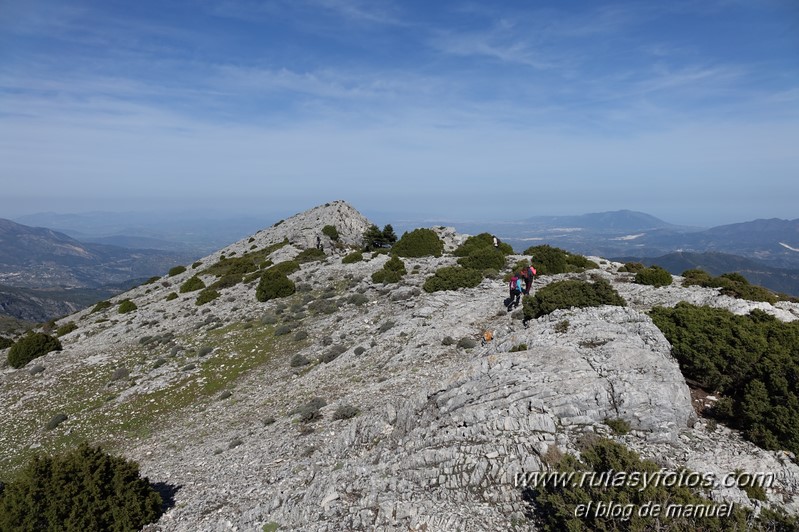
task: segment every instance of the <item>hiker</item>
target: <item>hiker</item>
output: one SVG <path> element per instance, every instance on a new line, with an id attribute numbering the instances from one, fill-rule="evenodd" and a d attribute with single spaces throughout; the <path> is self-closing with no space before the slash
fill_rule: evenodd
<path id="1" fill-rule="evenodd" d="M 522 270 L 521 274 L 525 284 L 525 287 L 523 291 L 523 295 L 529 295 L 532 285 L 534 277 L 537 273 L 536 269 L 532 266 L 532 262 L 531 264 Z"/>
<path id="2" fill-rule="evenodd" d="M 493 239 L 493 245 L 496 249 L 498 247 L 499 243 L 498 239 L 494 234 Z"/>
<path id="3" fill-rule="evenodd" d="M 316 247 L 317 249 L 322 250 L 322 245 L 320 236 L 317 235 L 316 240 Z"/>
<path id="4" fill-rule="evenodd" d="M 508 299 L 508 303 L 507 307 L 509 313 L 513 307 L 518 307 L 522 291 L 522 286 L 520 277 L 514 272 L 510 280 L 509 284 L 509 288 L 510 296 Z"/>

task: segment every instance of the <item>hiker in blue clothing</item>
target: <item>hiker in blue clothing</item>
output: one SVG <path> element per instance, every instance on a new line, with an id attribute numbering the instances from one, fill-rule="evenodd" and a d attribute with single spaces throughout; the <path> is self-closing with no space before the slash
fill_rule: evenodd
<path id="1" fill-rule="evenodd" d="M 509 284 L 509 288 L 510 296 L 508 299 L 507 311 L 510 312 L 512 308 L 519 306 L 520 298 L 523 290 L 522 281 L 519 275 L 514 272 L 510 280 Z"/>

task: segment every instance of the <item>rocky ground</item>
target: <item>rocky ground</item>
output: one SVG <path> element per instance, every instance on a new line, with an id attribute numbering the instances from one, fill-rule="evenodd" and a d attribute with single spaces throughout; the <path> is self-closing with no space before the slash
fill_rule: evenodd
<path id="1" fill-rule="evenodd" d="M 561 278 L 601 275 L 627 300 L 628 306 L 559 311 L 524 325 L 518 312 L 508 313 L 502 303 L 507 293 L 502 279 L 485 279 L 477 288 L 427 294 L 420 286 L 439 267 L 455 263 L 455 257 L 404 259 L 408 273 L 397 285 L 376 285 L 370 278 L 388 256 L 365 254 L 366 261 L 343 265 L 346 250 L 323 236 L 327 260 L 308 263 L 291 276 L 300 289 L 290 297 L 261 304 L 255 298 L 255 281 L 223 289 L 221 298 L 197 307 L 196 291 L 166 300 L 187 279 L 221 258 L 290 241 L 269 257 L 276 264 L 314 245 L 323 225 L 336 225 L 343 245 L 356 243 L 370 223 L 345 202 L 333 202 L 288 219 L 201 260 L 204 264 L 118 296 L 113 307 L 93 314 L 89 308 L 59 322 L 75 321 L 79 328 L 62 338 L 65 350 L 37 359 L 24 368 L 0 370 L 0 465 L 13 470 L 37 448 L 58 450 L 84 438 L 101 443 L 141 463 L 141 471 L 174 499 L 169 511 L 150 530 L 259 530 L 272 523 L 284 530 L 482 530 L 529 529 L 517 474 L 540 470 L 548 453 L 575 452 L 577 437 L 587 432 L 612 435 L 604 420 L 621 418 L 631 424 L 632 433 L 615 438 L 666 467 L 683 466 L 721 476 L 736 469 L 779 473 L 768 500 L 799 512 L 799 469 L 790 455 L 760 450 L 729 429 L 698 419 L 690 394 L 667 342 L 645 313 L 653 306 L 687 302 L 724 308 L 742 314 L 757 306 L 783 320 L 799 319 L 799 305 L 746 302 L 719 295 L 717 289 L 682 288 L 678 277 L 672 287 L 654 288 L 631 283 L 631 274 L 616 272 L 620 265 L 597 258 L 601 270 L 537 279 L 534 289 Z M 753 506 L 740 489 L 716 487 L 713 497 Z M 303 423 L 297 410 L 315 398 L 323 400 L 318 419 Z M 466 238 L 449 229 L 436 228 L 451 251 Z M 125 297 L 137 303 L 137 311 L 118 315 L 116 304 Z M 50 431 L 44 425 L 60 412 L 68 419 Z M 495 333 L 488 344 L 480 341 L 485 330 Z M 305 365 L 291 364 L 298 354 L 311 362 Z M 210 285 L 214 276 L 200 276 Z"/>

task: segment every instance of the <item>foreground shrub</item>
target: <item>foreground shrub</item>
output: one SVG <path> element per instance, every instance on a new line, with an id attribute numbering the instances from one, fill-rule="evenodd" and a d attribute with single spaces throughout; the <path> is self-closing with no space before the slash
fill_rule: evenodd
<path id="1" fill-rule="evenodd" d="M 636 273 L 634 280 L 636 284 L 648 285 L 658 287 L 668 286 L 672 284 L 673 279 L 671 274 L 667 270 L 655 265 L 641 270 Z"/>
<path id="2" fill-rule="evenodd" d="M 256 300 L 263 302 L 277 298 L 287 297 L 295 293 L 296 289 L 295 283 L 288 278 L 284 273 L 271 268 L 263 273 L 256 289 Z"/>
<path id="3" fill-rule="evenodd" d="M 0 349 L 5 349 L 12 346 L 14 344 L 13 340 L 10 339 L 5 337 L 0 336 Z"/>
<path id="4" fill-rule="evenodd" d="M 342 264 L 350 264 L 359 262 L 363 261 L 363 255 L 361 251 L 356 251 L 345 256 L 342 260 Z"/>
<path id="5" fill-rule="evenodd" d="M 52 351 L 58 351 L 62 350 L 62 345 L 58 339 L 43 333 L 29 333 L 12 345 L 8 353 L 7 358 L 9 365 L 14 368 L 21 368 L 33 359 L 40 357 Z"/>
<path id="6" fill-rule="evenodd" d="M 423 289 L 429 293 L 445 290 L 456 290 L 460 288 L 470 288 L 478 286 L 483 279 L 482 272 L 457 266 L 439 268 L 432 277 L 428 278 L 423 285 Z"/>
<path id="7" fill-rule="evenodd" d="M 403 276 L 407 273 L 404 262 L 398 256 L 393 256 L 384 264 L 383 268 L 373 273 L 371 277 L 372 277 L 373 282 L 386 284 L 399 282 Z"/>
<path id="8" fill-rule="evenodd" d="M 487 249 L 496 250 L 500 251 L 504 255 L 509 255 L 515 253 L 509 244 L 501 243 L 495 248 L 493 244 L 493 235 L 486 233 L 482 233 L 474 236 L 471 236 L 452 253 L 458 257 L 464 257 L 475 254 L 476 252 Z"/>
<path id="9" fill-rule="evenodd" d="M 180 287 L 179 292 L 182 293 L 186 293 L 206 288 L 205 284 L 199 277 L 195 275 L 185 281 Z"/>
<path id="10" fill-rule="evenodd" d="M 619 267 L 618 272 L 637 273 L 647 268 L 645 265 L 639 262 L 626 262 L 623 266 Z"/>
<path id="11" fill-rule="evenodd" d="M 327 256 L 325 254 L 322 250 L 315 248 L 309 248 L 299 253 L 294 259 L 294 261 L 300 264 L 305 263 L 317 261 L 325 260 Z"/>
<path id="12" fill-rule="evenodd" d="M 92 530 L 124 531 L 141 529 L 145 524 L 155 522 L 161 515 L 162 498 L 150 485 L 146 478 L 140 478 L 138 464 L 106 453 L 99 448 L 90 447 L 84 443 L 71 452 L 54 457 L 38 454 L 25 466 L 16 480 L 6 485 L 0 497 L 0 530 L 52 530 L 81 532 Z"/>
<path id="13" fill-rule="evenodd" d="M 203 305 L 218 298 L 221 295 L 218 291 L 212 288 L 206 288 L 200 292 L 195 302 L 196 305 L 199 306 Z"/>
<path id="14" fill-rule="evenodd" d="M 338 231 L 336 227 L 332 225 L 327 225 L 322 228 L 322 234 L 328 237 L 334 241 L 338 241 L 339 237 Z"/>
<path id="15" fill-rule="evenodd" d="M 129 299 L 124 299 L 126 300 L 121 301 L 118 310 L 118 314 L 125 314 L 137 310 L 137 306 L 134 302 Z"/>
<path id="16" fill-rule="evenodd" d="M 187 269 L 185 266 L 181 265 L 172 268 L 168 271 L 168 275 L 171 277 L 182 273 L 186 271 Z"/>
<path id="17" fill-rule="evenodd" d="M 566 280 L 554 282 L 540 289 L 532 296 L 525 296 L 523 300 L 524 320 L 535 319 L 559 309 L 594 307 L 604 305 L 626 306 L 626 302 L 612 287 L 605 279 L 598 279 L 592 283 L 575 280 Z"/>
<path id="18" fill-rule="evenodd" d="M 559 248 L 546 245 L 540 245 L 528 248 L 523 254 L 531 256 L 531 262 L 537 271 L 538 275 L 552 275 L 556 274 L 582 271 L 586 269 L 594 269 L 599 268 L 597 264 L 580 255 L 573 254 Z"/>
<path id="19" fill-rule="evenodd" d="M 296 261 L 290 260 L 278 263 L 271 267 L 266 271 L 271 271 L 281 273 L 287 276 L 300 270 L 300 264 Z"/>
<path id="20" fill-rule="evenodd" d="M 649 314 L 672 346 L 672 352 L 686 377 L 696 381 L 703 387 L 725 396 L 710 413 L 721 420 L 743 430 L 746 437 L 758 445 L 767 449 L 785 449 L 799 454 L 799 378 L 799 358 L 799 322 L 784 323 L 758 309 L 745 316 L 737 316 L 726 310 L 706 307 L 697 307 L 681 301 L 675 308 L 655 307 Z"/>
<path id="21" fill-rule="evenodd" d="M 56 336 L 60 337 L 70 333 L 78 329 L 78 326 L 73 322 L 71 321 L 59 327 L 56 331 Z"/>
<path id="22" fill-rule="evenodd" d="M 411 231 L 410 233 L 406 232 L 392 248 L 392 254 L 402 257 L 406 257 L 415 258 L 429 256 L 440 257 L 443 252 L 444 246 L 443 242 L 434 231 L 430 229 L 421 228 Z"/>
<path id="23" fill-rule="evenodd" d="M 698 286 L 716 288 L 721 288 L 720 293 L 728 296 L 747 300 L 768 302 L 772 304 L 782 299 L 784 300 L 790 298 L 772 292 L 762 287 L 751 285 L 745 277 L 737 273 L 725 273 L 718 277 L 714 277 L 700 269 L 693 269 L 684 271 L 683 275 L 684 279 L 683 286 Z"/>
<path id="24" fill-rule="evenodd" d="M 703 507 L 712 507 L 716 503 L 702 496 L 699 487 L 689 487 L 687 482 L 668 483 L 664 482 L 544 482 L 523 487 L 523 500 L 531 502 L 536 528 L 546 531 L 600 530 L 605 531 L 642 531 L 646 530 L 695 531 L 747 530 L 747 511 L 733 506 L 729 516 L 695 517 L 696 513 L 676 516 L 667 514 L 668 505 Z M 598 439 L 585 445 L 581 452 L 581 460 L 567 454 L 554 463 L 554 468 L 563 474 L 576 473 L 576 477 L 589 477 L 592 471 L 597 479 L 623 472 L 627 474 L 634 472 L 652 479 L 662 468 L 653 461 L 643 460 L 633 451 L 618 443 L 605 439 Z M 605 508 L 612 504 L 624 515 L 610 515 L 595 510 L 601 505 Z M 656 517 L 640 512 L 646 505 L 657 505 L 662 510 Z M 580 512 L 578 505 L 590 504 L 592 511 Z M 686 478 L 692 473 L 684 471 Z"/>
<path id="25" fill-rule="evenodd" d="M 109 301 L 100 301 L 95 305 L 90 313 L 96 313 L 109 308 L 112 307 L 112 303 Z"/>
<path id="26" fill-rule="evenodd" d="M 490 247 L 485 247 L 472 251 L 469 255 L 458 258 L 458 263 L 465 268 L 479 270 L 500 270 L 505 267 L 506 255 L 502 252 L 498 250 L 491 245 Z"/>

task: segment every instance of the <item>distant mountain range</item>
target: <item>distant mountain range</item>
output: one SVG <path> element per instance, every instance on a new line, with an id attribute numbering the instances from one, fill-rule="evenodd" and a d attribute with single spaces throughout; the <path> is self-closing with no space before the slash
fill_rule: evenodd
<path id="1" fill-rule="evenodd" d="M 677 274 L 689 268 L 699 265 L 715 274 L 737 271 L 754 283 L 799 297 L 799 220 L 766 219 L 707 228 L 701 228 L 671 224 L 648 214 L 629 210 L 571 216 L 538 216 L 510 222 L 467 222 L 437 221 L 428 225 L 436 224 L 453 226 L 460 232 L 472 234 L 487 232 L 493 233 L 520 253 L 531 246 L 545 244 L 560 247 L 574 253 L 658 264 Z"/>
<path id="2" fill-rule="evenodd" d="M 150 277 L 166 273 L 170 267 L 192 261 L 198 255 L 193 253 L 146 249 L 132 249 L 93 243 L 84 243 L 51 229 L 25 226 L 6 219 L 0 219 L 0 314 L 30 322 L 43 321 L 69 313 L 128 289 Z"/>

